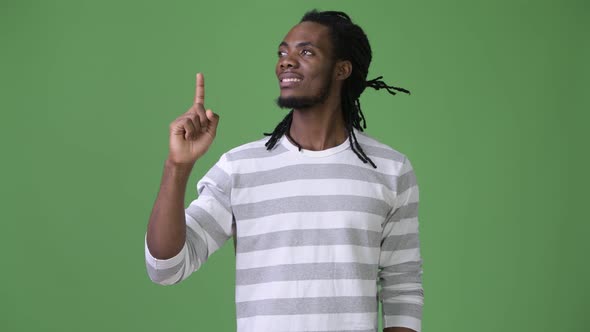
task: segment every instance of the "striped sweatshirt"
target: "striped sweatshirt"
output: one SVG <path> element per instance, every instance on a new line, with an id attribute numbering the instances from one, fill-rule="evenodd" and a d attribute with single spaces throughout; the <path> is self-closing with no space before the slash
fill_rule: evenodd
<path id="1" fill-rule="evenodd" d="M 145 256 L 147 272 L 153 282 L 163 285 L 171 285 L 183 281 L 200 268 L 215 251 L 233 236 L 236 250 L 235 303 L 238 332 L 293 331 L 339 331 L 374 332 L 378 330 L 379 301 L 381 302 L 383 327 L 406 327 L 420 332 L 423 305 L 422 266 L 418 227 L 418 187 L 412 165 L 406 156 L 360 131 L 353 129 L 358 142 L 377 167 L 362 162 L 352 150 L 348 139 L 338 146 L 318 151 L 299 149 L 284 134 L 270 151 L 266 147 L 267 137 L 238 146 L 221 155 L 219 159 L 197 183 L 198 196 L 185 210 L 187 232 L 184 248 L 175 256 L 165 260 L 153 258 L 145 240 Z"/>

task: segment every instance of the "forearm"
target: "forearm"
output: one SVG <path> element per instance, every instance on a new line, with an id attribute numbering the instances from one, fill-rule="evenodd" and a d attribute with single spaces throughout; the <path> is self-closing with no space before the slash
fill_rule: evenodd
<path id="1" fill-rule="evenodd" d="M 169 160 L 166 160 L 160 188 L 149 221 L 147 232 L 147 244 L 150 252 L 156 259 L 167 259 L 173 257 L 179 253 L 185 244 L 186 238 L 186 225 L 184 203 L 184 199 L 186 186 L 193 166 L 180 166 L 172 164 Z"/>
<path id="2" fill-rule="evenodd" d="M 416 332 L 415 330 L 407 328 L 401 327 L 389 327 L 384 329 L 383 332 Z"/>

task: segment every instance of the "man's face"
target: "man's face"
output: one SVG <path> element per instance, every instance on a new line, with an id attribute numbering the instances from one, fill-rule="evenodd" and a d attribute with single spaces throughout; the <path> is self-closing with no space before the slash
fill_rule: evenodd
<path id="1" fill-rule="evenodd" d="M 314 22 L 302 22 L 291 29 L 279 46 L 276 73 L 279 80 L 280 95 L 276 103 L 283 108 L 289 108 L 304 109 L 324 102 L 329 95 L 332 85 L 334 66 L 333 53 L 328 27 Z"/>

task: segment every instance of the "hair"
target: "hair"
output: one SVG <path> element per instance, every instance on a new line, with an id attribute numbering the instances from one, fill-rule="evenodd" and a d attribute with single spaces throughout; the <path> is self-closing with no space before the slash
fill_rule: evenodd
<path id="1" fill-rule="evenodd" d="M 334 59 L 351 61 L 352 71 L 349 77 L 344 81 L 341 92 L 341 105 L 351 147 L 355 154 L 365 163 L 369 162 L 373 167 L 378 168 L 365 153 L 358 142 L 353 130 L 355 128 L 362 132 L 366 125 L 366 120 L 362 112 L 359 97 L 367 86 L 376 90 L 385 89 L 392 95 L 396 94 L 395 90 L 410 94 L 408 90 L 401 88 L 387 85 L 381 80 L 383 76 L 367 81 L 368 70 L 372 58 L 372 54 L 368 38 L 364 32 L 358 25 L 354 24 L 348 15 L 340 11 L 327 11 L 319 12 L 314 9 L 304 14 L 300 22 L 314 22 L 329 27 L 334 53 Z M 272 133 L 264 133 L 264 135 L 272 137 L 266 142 L 267 150 L 272 149 L 280 137 L 284 134 L 289 135 L 289 129 L 291 125 L 294 110 L 292 109 L 276 127 Z M 301 150 L 301 146 L 289 136 Z M 363 124 L 361 128 L 361 119 Z"/>

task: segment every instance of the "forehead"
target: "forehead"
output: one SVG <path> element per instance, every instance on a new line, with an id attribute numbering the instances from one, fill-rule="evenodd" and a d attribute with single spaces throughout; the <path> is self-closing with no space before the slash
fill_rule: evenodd
<path id="1" fill-rule="evenodd" d="M 310 42 L 322 49 L 327 50 L 331 49 L 330 31 L 328 27 L 318 23 L 305 21 L 307 22 L 302 22 L 296 25 L 288 32 L 283 41 L 290 45 L 295 45 L 304 42 Z"/>

